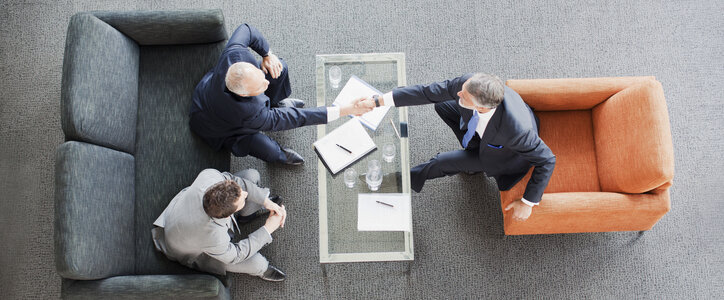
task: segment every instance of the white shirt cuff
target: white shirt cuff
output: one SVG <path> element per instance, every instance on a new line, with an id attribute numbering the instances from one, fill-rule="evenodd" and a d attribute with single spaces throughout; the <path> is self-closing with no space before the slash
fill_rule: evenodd
<path id="1" fill-rule="evenodd" d="M 332 107 L 327 107 L 327 121 L 328 123 L 337 119 L 340 117 L 340 108 L 336 106 L 330 106 Z"/>
<path id="2" fill-rule="evenodd" d="M 535 206 L 539 205 L 539 203 L 537 203 L 531 202 L 525 199 L 526 198 L 521 198 L 521 201 L 527 205 L 532 207 Z"/>
<path id="3" fill-rule="evenodd" d="M 384 106 L 395 106 L 395 105 L 393 97 L 392 92 L 389 92 L 383 95 Z"/>

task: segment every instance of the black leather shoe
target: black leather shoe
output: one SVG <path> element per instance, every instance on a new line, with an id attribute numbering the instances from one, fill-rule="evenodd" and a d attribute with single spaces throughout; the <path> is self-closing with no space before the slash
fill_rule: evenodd
<path id="1" fill-rule="evenodd" d="M 293 98 L 287 98 L 283 100 L 282 100 L 278 103 L 277 107 L 293 107 L 300 108 L 304 107 L 305 104 L 303 100 Z"/>
<path id="2" fill-rule="evenodd" d="M 284 164 L 293 165 L 301 165 L 305 162 L 304 161 L 303 157 L 293 150 L 289 148 L 283 149 L 286 155 L 287 159 L 284 163 Z"/>
<path id="3" fill-rule="evenodd" d="M 267 269 L 260 277 L 262 280 L 277 282 L 285 280 L 286 276 L 282 271 L 275 267 L 271 265 L 269 265 Z"/>

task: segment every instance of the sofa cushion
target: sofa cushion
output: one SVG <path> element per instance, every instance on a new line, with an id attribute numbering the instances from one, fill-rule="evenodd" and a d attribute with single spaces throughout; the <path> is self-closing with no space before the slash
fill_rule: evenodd
<path id="1" fill-rule="evenodd" d="M 138 61 L 139 49 L 136 43 L 109 25 L 88 13 L 78 13 L 71 18 L 66 39 L 66 47 L 64 59 L 61 93 L 61 116 L 62 126 L 67 140 L 77 140 L 87 142 L 130 153 L 134 150 L 138 88 Z"/>
<path id="2" fill-rule="evenodd" d="M 636 193 L 644 193 L 659 187 L 672 180 L 674 171 L 673 162 L 673 150 L 667 108 L 661 84 L 653 79 L 632 86 L 621 91 L 593 109 L 594 139 L 595 137 L 599 177 L 602 191 L 609 192 Z"/>
<path id="3" fill-rule="evenodd" d="M 56 268 L 62 277 L 75 279 L 97 279 L 132 273 L 134 265 L 134 158 L 126 153 L 86 143 L 71 141 L 63 144 L 57 149 L 56 156 L 55 185 L 55 244 Z"/>
<path id="4" fill-rule="evenodd" d="M 209 10 L 188 10 L 166 11 L 128 11 L 122 12 L 102 11 L 92 12 L 98 17 L 134 40 L 140 45 L 171 45 L 194 44 L 218 42 L 226 39 L 226 31 L 224 27 L 223 12 L 217 8 Z"/>
<path id="5" fill-rule="evenodd" d="M 546 189 L 544 193 L 571 192 L 596 192 L 600 191 L 593 134 L 593 130 L 590 110 L 578 110 L 574 111 L 536 112 L 540 120 L 540 137 L 556 156 L 556 166 Z"/>
<path id="6" fill-rule="evenodd" d="M 230 156 L 228 152 L 215 152 L 189 130 L 189 114 L 194 88 L 204 74 L 214 66 L 223 48 L 224 42 L 210 44 L 177 46 L 145 46 L 141 48 L 140 61 L 138 118 L 135 156 L 136 170 L 136 270 L 137 274 L 173 274 L 187 271 L 180 268 L 179 264 L 170 262 L 163 254 L 155 250 L 151 236 L 152 223 L 166 207 L 172 198 L 182 189 L 191 184 L 200 171 L 209 167 L 227 171 L 229 167 Z"/>

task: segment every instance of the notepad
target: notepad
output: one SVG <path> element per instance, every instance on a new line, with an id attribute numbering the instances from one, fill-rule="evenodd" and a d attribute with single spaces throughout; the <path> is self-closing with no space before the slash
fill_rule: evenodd
<path id="1" fill-rule="evenodd" d="M 371 193 L 367 194 L 358 194 L 358 231 L 411 231 L 411 207 L 410 194 L 404 193 Z"/>
<path id="2" fill-rule="evenodd" d="M 370 97 L 377 94 L 381 95 L 381 92 L 353 74 L 333 102 L 333 105 L 340 106 L 350 102 L 360 97 Z M 371 111 L 359 117 L 355 117 L 364 125 L 374 131 L 375 131 L 389 110 L 391 106 L 382 106 L 375 108 Z"/>
<path id="3" fill-rule="evenodd" d="M 364 156 L 368 153 L 376 149 L 376 145 L 357 118 L 349 120 L 345 123 L 314 143 L 313 144 L 315 150 L 324 164 L 332 174 L 335 174 Z"/>

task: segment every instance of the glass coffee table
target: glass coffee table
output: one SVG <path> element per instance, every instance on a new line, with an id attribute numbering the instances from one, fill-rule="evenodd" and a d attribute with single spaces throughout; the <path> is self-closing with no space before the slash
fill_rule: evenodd
<path id="1" fill-rule="evenodd" d="M 357 231 L 357 213 L 358 193 L 410 193 L 409 142 L 407 136 L 407 108 L 391 107 L 375 132 L 365 128 L 377 145 L 377 149 L 348 167 L 353 168 L 360 174 L 354 188 L 346 188 L 344 181 L 344 170 L 333 176 L 318 158 L 320 263 L 387 261 L 414 261 L 413 240 L 412 232 L 362 231 Z M 406 85 L 404 53 L 372 53 L 368 54 L 316 55 L 317 106 L 330 106 L 349 78 L 354 75 L 365 81 L 383 93 L 387 92 L 396 87 Z M 384 177 L 381 187 L 375 192 L 370 191 L 364 179 L 368 161 L 374 159 L 380 160 Z M 317 125 L 318 139 L 346 122 L 349 117 L 343 115 L 340 120 L 336 120 L 326 125 Z M 382 146 L 390 143 L 395 145 L 396 153 L 393 162 L 386 162 L 382 157 Z M 341 80 L 337 88 L 331 87 L 329 69 L 335 66 L 341 68 Z M 396 131 L 402 134 L 399 138 Z"/>

